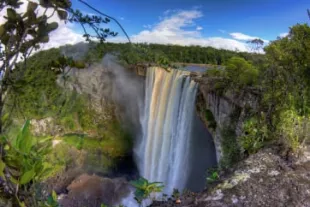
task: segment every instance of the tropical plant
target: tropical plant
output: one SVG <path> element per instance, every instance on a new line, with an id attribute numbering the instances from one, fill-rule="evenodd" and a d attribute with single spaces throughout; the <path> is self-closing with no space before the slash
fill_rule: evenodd
<path id="1" fill-rule="evenodd" d="M 130 184 L 136 188 L 134 195 L 135 195 L 135 200 L 139 203 L 137 204 L 142 205 L 143 200 L 150 198 L 151 194 L 155 193 L 159 193 L 163 191 L 164 185 L 160 182 L 150 182 L 146 179 L 142 177 L 137 180 L 131 181 Z"/>
<path id="2" fill-rule="evenodd" d="M 55 191 L 52 191 L 52 194 L 48 197 L 47 201 L 43 202 L 39 202 L 39 206 L 42 207 L 59 207 L 59 204 L 57 200 L 57 195 Z"/>
<path id="3" fill-rule="evenodd" d="M 218 169 L 210 169 L 208 173 L 207 180 L 208 183 L 212 183 L 218 180 L 219 180 L 220 176 L 219 178 L 219 174 L 217 170 Z"/>
<path id="4" fill-rule="evenodd" d="M 180 198 L 180 193 L 178 189 L 176 188 L 173 189 L 172 197 L 177 200 L 178 199 Z"/>
<path id="5" fill-rule="evenodd" d="M 4 146 L 4 155 L 0 162 L 0 174 L 3 179 L 11 181 L 10 191 L 14 192 L 16 199 L 20 206 L 25 206 L 24 202 L 21 202 L 19 198 L 19 189 L 29 189 L 33 188 L 35 184 L 42 181 L 53 173 L 54 166 L 48 163 L 47 156 L 52 150 L 52 145 L 51 138 L 40 139 L 40 140 L 32 136 L 30 132 L 30 122 L 31 121 L 27 120 L 24 125 L 15 139 L 11 140 L 8 139 L 4 136 L 2 136 L 1 144 Z M 36 202 L 31 205 L 36 206 Z"/>

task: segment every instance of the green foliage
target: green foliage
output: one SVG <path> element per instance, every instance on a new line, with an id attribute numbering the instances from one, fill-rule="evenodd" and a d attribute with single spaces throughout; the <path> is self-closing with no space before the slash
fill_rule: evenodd
<path id="1" fill-rule="evenodd" d="M 254 153 L 267 144 L 272 143 L 281 143 L 284 148 L 296 151 L 301 144 L 305 143 L 308 139 L 307 127 L 309 123 L 310 103 L 310 28 L 308 24 L 298 24 L 290 28 L 289 36 L 274 41 L 264 48 L 265 52 L 265 56 L 253 56 L 250 58 L 235 55 L 226 59 L 224 68 L 214 68 L 207 71 L 205 75 L 214 81 L 213 87 L 219 95 L 225 92 L 231 92 L 235 95 L 239 95 L 241 99 L 246 95 L 250 95 L 245 98 L 253 97 L 259 101 L 255 113 L 246 120 L 243 126 L 244 132 L 242 136 L 237 138 L 239 142 L 237 145 L 233 133 L 235 126 L 230 126 L 230 129 L 224 129 L 222 143 L 224 156 L 223 161 L 225 165 L 230 163 L 234 160 L 238 160 L 238 144 L 244 151 L 241 153 Z M 251 42 L 257 46 L 262 44 L 261 40 L 256 40 Z"/>
<path id="2" fill-rule="evenodd" d="M 257 85 L 259 77 L 259 72 L 250 62 L 246 60 L 242 57 L 234 56 L 227 60 L 225 66 L 219 67 L 215 67 L 208 69 L 205 74 L 208 77 L 214 80 L 212 85 L 214 89 L 219 95 L 223 93 L 228 90 L 235 92 L 239 92 L 240 90 L 244 90 L 249 87 Z"/>
<path id="3" fill-rule="evenodd" d="M 304 116 L 300 116 L 296 111 L 291 109 L 292 110 L 288 110 L 284 111 L 280 114 L 280 118 L 281 122 L 279 123 L 277 127 L 278 131 L 277 133 L 285 147 L 289 148 L 295 152 L 299 147 L 301 142 L 307 141 L 308 137 L 309 132 L 310 134 L 309 127 L 310 123 L 309 119 Z"/>
<path id="4" fill-rule="evenodd" d="M 111 43 L 101 44 L 95 45 L 97 44 L 92 43 L 90 49 L 85 57 L 85 61 L 88 62 L 100 61 L 105 53 L 113 53 L 119 56 L 119 58 L 123 64 L 128 65 L 141 64 L 143 63 L 148 65 L 153 63 L 164 66 L 170 66 L 174 63 L 196 63 L 205 64 L 224 65 L 230 58 L 234 56 L 241 57 L 249 61 L 255 62 L 260 62 L 263 56 L 259 54 L 241 53 L 225 50 L 217 49 L 209 47 L 189 46 L 170 45 L 150 44 L 119 44 Z"/>
<path id="5" fill-rule="evenodd" d="M 131 149 L 132 145 L 131 138 L 127 132 L 120 126 L 120 123 L 115 120 L 105 124 L 105 129 L 101 131 L 100 137 L 88 137 L 83 134 L 68 134 L 63 137 L 64 141 L 78 149 L 84 149 L 88 151 L 92 151 L 99 150 L 104 151 L 108 155 L 113 158 L 122 157 L 126 155 Z"/>
<path id="6" fill-rule="evenodd" d="M 215 130 L 216 128 L 216 122 L 212 112 L 208 109 L 206 109 L 205 112 L 205 117 L 208 122 L 208 128 L 211 129 Z"/>
<path id="7" fill-rule="evenodd" d="M 257 117 L 252 117 L 244 122 L 243 127 L 243 129 L 244 135 L 238 138 L 239 139 L 243 149 L 244 150 L 250 154 L 256 153 L 259 149 L 263 147 L 264 143 L 267 139 L 268 138 L 268 134 L 267 127 L 265 123 L 261 123 Z"/>
<path id="8" fill-rule="evenodd" d="M 35 118 L 39 119 L 48 114 L 53 115 L 58 112 L 62 102 L 62 89 L 58 86 L 56 82 L 57 78 L 57 74 L 49 68 L 49 60 L 51 61 L 56 60 L 60 57 L 60 53 L 59 49 L 50 49 L 52 50 L 44 51 L 40 52 L 33 56 L 28 60 L 27 69 L 23 74 L 22 78 L 20 78 L 21 72 L 22 71 L 18 69 L 23 66 L 20 65 L 13 74 L 13 81 L 14 83 L 10 90 L 8 94 L 6 111 L 8 112 L 12 111 L 13 114 L 10 114 L 14 117 L 20 117 Z M 12 110 L 12 107 L 15 107 L 15 110 Z"/>
<path id="9" fill-rule="evenodd" d="M 39 206 L 42 207 L 60 207 L 58 203 L 57 195 L 55 191 L 52 191 L 52 194 L 49 196 L 48 197 L 47 201 L 43 202 L 39 202 Z"/>
<path id="10" fill-rule="evenodd" d="M 27 120 L 20 132 L 15 139 L 11 141 L 6 139 L 4 139 L 2 144 L 6 146 L 5 149 L 5 155 L 3 158 L 3 160 L 10 169 L 14 169 L 14 174 L 12 170 L 11 181 L 17 184 L 24 185 L 28 184 L 32 181 L 35 182 L 39 182 L 50 176 L 53 171 L 53 167 L 47 160 L 47 156 L 51 151 L 52 148 L 51 139 L 49 138 L 38 140 L 30 134 L 30 122 Z"/>
<path id="11" fill-rule="evenodd" d="M 174 188 L 173 190 L 172 197 L 175 199 L 179 199 L 180 197 L 180 193 L 178 189 Z"/>
<path id="12" fill-rule="evenodd" d="M 225 169 L 230 167 L 238 161 L 240 160 L 240 149 L 238 145 L 236 135 L 234 130 L 232 126 L 229 126 L 221 130 L 222 139 L 221 141 L 222 151 L 223 155 L 221 160 L 220 161 L 220 167 Z"/>
<path id="13" fill-rule="evenodd" d="M 310 68 L 310 60 L 309 56 L 310 46 L 310 27 L 306 24 L 298 24 L 290 28 L 289 36 L 274 41 L 265 48 L 267 60 L 267 64 L 264 70 L 264 76 L 261 84 L 263 87 L 264 92 L 261 104 L 265 110 L 267 119 L 269 134 L 273 134 L 275 139 L 283 143 L 285 148 L 289 148 L 296 150 L 301 142 L 300 138 L 305 136 L 298 133 L 306 133 L 304 129 L 301 128 L 301 123 L 306 126 L 308 123 L 310 101 L 310 78 L 309 74 Z"/>
<path id="14" fill-rule="evenodd" d="M 226 65 L 225 70 L 227 77 L 231 80 L 232 84 L 236 84 L 240 86 L 248 86 L 253 85 L 257 82 L 258 74 L 258 70 L 251 64 L 243 58 L 239 57 L 231 57 L 233 58 L 229 59 Z"/>
<path id="15" fill-rule="evenodd" d="M 210 169 L 208 173 L 207 180 L 208 183 L 212 183 L 218 180 L 219 180 L 220 176 L 219 178 L 219 174 L 217 170 L 218 169 Z"/>
<path id="16" fill-rule="evenodd" d="M 141 177 L 137 180 L 131 181 L 130 184 L 136 188 L 136 190 L 134 194 L 135 195 L 135 199 L 141 206 L 142 201 L 150 197 L 152 193 L 158 193 L 163 191 L 164 185 L 160 182 L 150 182 L 146 179 Z"/>

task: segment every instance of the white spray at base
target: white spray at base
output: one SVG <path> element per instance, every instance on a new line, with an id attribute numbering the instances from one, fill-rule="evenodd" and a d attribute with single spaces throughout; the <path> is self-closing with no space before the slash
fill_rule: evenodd
<path id="1" fill-rule="evenodd" d="M 145 90 L 145 104 L 144 113 L 141 118 L 142 131 L 143 135 L 142 139 L 137 149 L 137 164 L 139 169 L 140 175 L 152 182 L 163 182 L 166 186 L 164 192 L 167 194 L 171 194 L 174 188 L 181 190 L 185 188 L 189 172 L 189 156 L 191 133 L 197 87 L 199 85 L 190 79 L 188 71 L 176 70 L 167 71 L 161 68 L 151 67 L 147 71 Z"/>

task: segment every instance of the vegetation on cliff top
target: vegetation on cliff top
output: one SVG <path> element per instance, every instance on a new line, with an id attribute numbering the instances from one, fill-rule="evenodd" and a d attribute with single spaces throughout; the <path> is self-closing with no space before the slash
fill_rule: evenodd
<path id="1" fill-rule="evenodd" d="M 213 87 L 217 93 L 222 94 L 229 91 L 234 93 L 241 94 L 253 93 L 255 97 L 259 100 L 257 108 L 249 111 L 245 114 L 247 118 L 243 126 L 243 135 L 235 138 L 241 145 L 241 153 L 255 153 L 261 148 L 271 143 L 276 143 L 282 145 L 284 150 L 296 152 L 301 145 L 309 141 L 308 134 L 309 134 L 310 80 L 310 27 L 306 24 L 297 24 L 291 28 L 287 37 L 280 38 L 272 42 L 264 48 L 265 53 L 263 61 L 255 62 L 238 57 L 231 57 L 225 64 L 224 68 L 217 67 L 206 72 L 206 76 L 210 78 L 217 78 L 217 84 Z M 228 151 L 225 151 L 226 144 L 224 143 L 224 153 L 227 153 L 227 157 L 231 157 L 230 153 L 232 146 L 227 145 Z M 224 141 L 229 140 L 229 136 L 224 135 Z M 240 146 L 234 146 L 239 148 Z"/>

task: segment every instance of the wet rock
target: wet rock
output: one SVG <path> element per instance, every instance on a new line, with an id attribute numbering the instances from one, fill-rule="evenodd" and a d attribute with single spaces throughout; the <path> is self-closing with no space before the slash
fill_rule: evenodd
<path id="1" fill-rule="evenodd" d="M 181 200 L 179 199 L 178 199 L 174 202 L 177 204 L 181 204 Z"/>
<path id="2" fill-rule="evenodd" d="M 122 198 L 126 197 L 130 192 L 130 190 L 127 181 L 123 178 L 118 178 L 114 179 L 104 178 L 94 175 L 83 174 L 77 178 L 67 187 L 68 193 L 66 196 L 62 196 L 60 200 L 60 204 L 64 207 L 80 207 L 84 206 L 93 207 L 100 207 L 101 203 L 109 206 L 113 206 L 119 204 Z"/>

